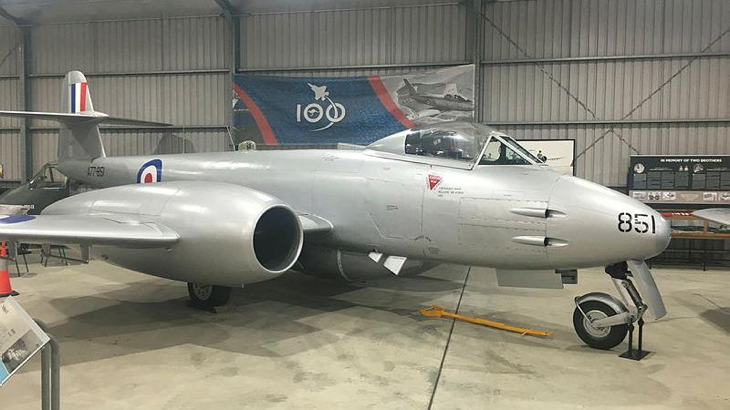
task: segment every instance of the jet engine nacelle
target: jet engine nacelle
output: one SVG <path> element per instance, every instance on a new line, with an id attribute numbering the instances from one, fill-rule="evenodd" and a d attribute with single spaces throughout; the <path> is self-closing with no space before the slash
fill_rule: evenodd
<path id="1" fill-rule="evenodd" d="M 129 249 L 113 247 L 91 247 L 92 255 L 132 270 L 175 280 L 225 286 L 235 286 L 267 280 L 284 273 L 295 263 L 302 249 L 303 233 L 298 217 L 289 206 L 276 198 L 256 190 L 224 183 L 200 182 L 164 182 L 151 184 L 128 185 L 88 192 L 60 201 L 44 210 L 44 214 L 83 214 L 102 215 L 106 218 L 125 223 L 149 222 L 165 226 L 178 234 L 179 242 L 169 249 Z"/>

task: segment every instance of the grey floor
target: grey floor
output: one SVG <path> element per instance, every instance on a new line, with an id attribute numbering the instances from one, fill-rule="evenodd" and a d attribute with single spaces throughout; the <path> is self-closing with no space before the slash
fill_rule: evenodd
<path id="1" fill-rule="evenodd" d="M 236 292 L 233 309 L 217 315 L 188 309 L 185 285 L 133 273 L 101 263 L 84 266 L 43 268 L 32 263 L 31 274 L 12 280 L 22 305 L 35 317 L 46 322 L 60 340 L 63 355 L 62 404 L 65 409 L 133 409 L 344 408 L 460 409 L 579 408 L 653 408 L 730 409 L 730 271 L 653 269 L 669 310 L 668 318 L 646 325 L 646 347 L 657 352 L 640 363 L 617 358 L 621 350 L 602 352 L 584 347 L 572 330 L 573 296 L 591 291 L 613 291 L 608 277 L 599 270 L 581 270 L 580 283 L 559 291 L 497 288 L 493 270 L 472 268 L 462 295 L 468 268 L 444 265 L 415 278 L 387 278 L 361 286 L 334 283 L 293 273 Z M 1 409 L 39 409 L 39 359 L 35 359 L 0 390 Z M 524 336 L 446 319 L 425 318 L 416 310 L 435 304 L 454 311 L 461 298 L 459 313 L 552 331 L 555 335 L 545 338 Z"/>

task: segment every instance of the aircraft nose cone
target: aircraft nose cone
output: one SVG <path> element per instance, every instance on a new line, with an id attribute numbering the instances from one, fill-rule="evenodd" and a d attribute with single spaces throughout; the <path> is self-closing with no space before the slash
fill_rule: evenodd
<path id="1" fill-rule="evenodd" d="M 557 181 L 550 198 L 548 206 L 550 211 L 547 223 L 548 262 L 557 267 L 573 268 L 606 265 L 627 260 L 644 260 L 655 256 L 663 251 L 669 243 L 671 231 L 669 224 L 662 216 L 646 205 L 625 195 L 597 184 L 574 177 L 564 176 Z"/>
<path id="2" fill-rule="evenodd" d="M 656 243 L 655 254 L 654 256 L 659 254 L 665 250 L 669 244 L 671 239 L 671 225 L 666 219 L 659 215 L 656 221 Z"/>

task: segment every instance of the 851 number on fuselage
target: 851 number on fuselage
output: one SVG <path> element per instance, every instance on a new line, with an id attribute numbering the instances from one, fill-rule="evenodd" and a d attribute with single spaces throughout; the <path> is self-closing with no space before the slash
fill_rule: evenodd
<path id="1" fill-rule="evenodd" d="M 656 224 L 655 217 L 652 215 L 638 213 L 633 215 L 627 212 L 622 212 L 618 214 L 618 230 L 621 232 L 631 232 L 632 230 L 638 233 L 643 234 L 651 232 L 651 234 L 656 234 Z"/>

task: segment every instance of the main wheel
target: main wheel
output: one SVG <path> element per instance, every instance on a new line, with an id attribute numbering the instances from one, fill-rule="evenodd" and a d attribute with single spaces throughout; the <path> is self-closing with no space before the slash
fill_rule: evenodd
<path id="1" fill-rule="evenodd" d="M 228 303 L 230 299 L 232 289 L 230 287 L 193 283 L 188 283 L 188 290 L 191 301 L 195 306 L 211 309 Z"/>
<path id="2" fill-rule="evenodd" d="M 579 337 L 590 347 L 603 350 L 608 350 L 620 344 L 624 339 L 628 332 L 628 324 L 623 324 L 600 328 L 594 327 L 591 324 L 583 315 L 577 306 L 573 315 L 573 322 L 575 330 Z M 580 304 L 580 307 L 591 320 L 595 320 L 605 318 L 620 313 L 615 311 L 612 307 L 602 302 L 596 301 L 587 301 Z"/>

